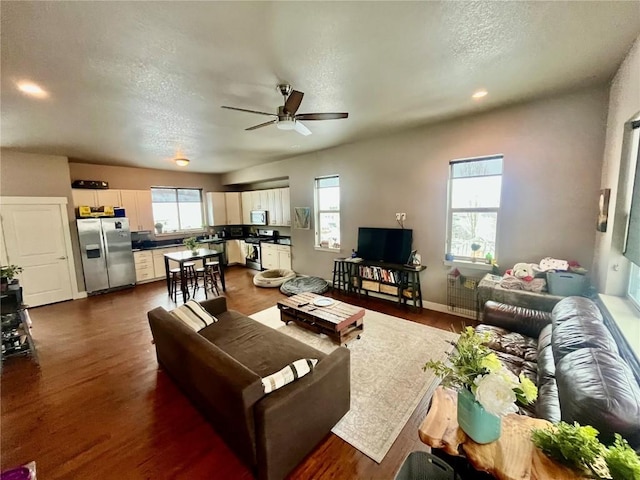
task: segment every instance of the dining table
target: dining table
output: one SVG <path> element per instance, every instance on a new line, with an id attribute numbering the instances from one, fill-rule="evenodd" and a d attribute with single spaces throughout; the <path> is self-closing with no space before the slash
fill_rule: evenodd
<path id="1" fill-rule="evenodd" d="M 201 261 L 204 268 L 207 259 L 217 258 L 220 263 L 220 278 L 223 291 L 226 291 L 225 281 L 223 256 L 224 252 L 204 248 L 200 248 L 194 251 L 188 250 L 168 253 L 164 254 L 164 259 L 166 279 L 167 289 L 170 296 L 171 294 L 171 279 L 169 262 L 172 261 L 179 263 L 181 290 L 184 304 L 187 300 L 189 294 L 188 290 L 184 264 L 188 262 L 192 262 Z"/>

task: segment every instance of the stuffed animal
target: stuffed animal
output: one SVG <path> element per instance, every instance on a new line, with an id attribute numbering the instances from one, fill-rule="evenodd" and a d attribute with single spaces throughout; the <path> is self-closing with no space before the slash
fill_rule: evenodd
<path id="1" fill-rule="evenodd" d="M 534 272 L 532 264 L 526 263 L 518 263 L 514 265 L 512 271 L 512 275 L 522 280 L 527 281 L 531 281 L 534 277 Z"/>

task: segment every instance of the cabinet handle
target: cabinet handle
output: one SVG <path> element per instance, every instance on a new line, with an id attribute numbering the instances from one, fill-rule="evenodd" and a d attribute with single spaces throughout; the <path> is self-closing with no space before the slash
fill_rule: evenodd
<path id="1" fill-rule="evenodd" d="M 66 260 L 67 257 L 65 256 L 61 256 L 63 257 L 58 257 L 58 260 Z"/>

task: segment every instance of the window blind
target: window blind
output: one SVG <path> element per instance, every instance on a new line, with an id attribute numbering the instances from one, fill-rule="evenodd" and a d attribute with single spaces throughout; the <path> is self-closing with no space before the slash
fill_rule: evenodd
<path id="1" fill-rule="evenodd" d="M 625 247 L 623 255 L 636 265 L 640 267 L 640 143 L 638 146 L 638 157 L 636 161 L 635 173 L 632 194 L 630 213 Z M 635 121 L 631 123 L 632 129 L 640 128 L 640 121 Z"/>

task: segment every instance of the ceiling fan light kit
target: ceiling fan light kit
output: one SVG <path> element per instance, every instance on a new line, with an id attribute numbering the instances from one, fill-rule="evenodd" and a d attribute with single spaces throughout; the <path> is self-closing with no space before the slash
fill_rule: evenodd
<path id="1" fill-rule="evenodd" d="M 293 130 L 305 136 L 310 135 L 312 132 L 299 120 L 328 120 L 348 118 L 348 113 L 316 113 L 296 114 L 304 96 L 303 92 L 293 90 L 289 84 L 279 84 L 277 88 L 283 96 L 284 100 L 284 105 L 280 106 L 276 114 L 228 106 L 222 106 L 222 108 L 250 113 L 275 117 L 274 119 L 245 129 L 249 131 L 275 124 L 277 129 L 284 130 Z"/>
<path id="2" fill-rule="evenodd" d="M 177 158 L 173 160 L 175 162 L 177 166 L 184 167 L 188 165 L 189 165 L 190 161 L 189 159 L 183 158 Z"/>

